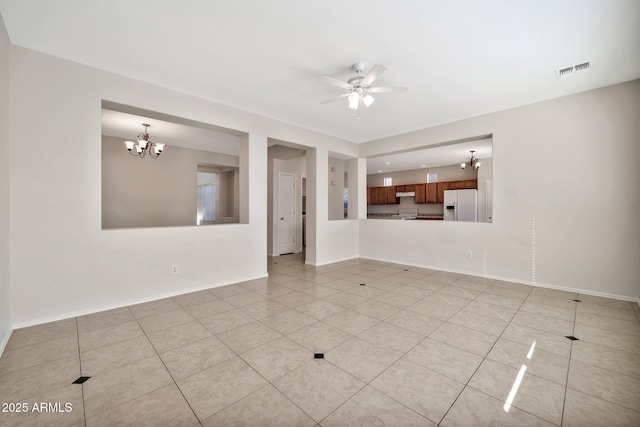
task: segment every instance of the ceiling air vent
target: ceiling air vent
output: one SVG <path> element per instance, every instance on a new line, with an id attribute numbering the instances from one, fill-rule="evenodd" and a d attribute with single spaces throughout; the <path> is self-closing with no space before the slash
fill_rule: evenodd
<path id="1" fill-rule="evenodd" d="M 557 75 L 559 79 L 565 77 L 569 76 L 569 75 L 573 74 L 574 70 L 574 67 L 567 67 L 569 68 L 564 68 L 557 71 Z"/>
<path id="2" fill-rule="evenodd" d="M 587 71 L 590 67 L 590 62 L 586 62 L 558 70 L 556 71 L 557 79 L 565 78 L 577 73 Z"/>
<path id="3" fill-rule="evenodd" d="M 574 66 L 576 72 L 586 71 L 587 70 L 590 68 L 590 63 L 588 62 L 584 62 L 586 63 L 579 64 Z"/>

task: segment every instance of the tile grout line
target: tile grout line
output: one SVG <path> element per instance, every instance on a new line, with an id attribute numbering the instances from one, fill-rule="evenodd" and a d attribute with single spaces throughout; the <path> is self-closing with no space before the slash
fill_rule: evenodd
<path id="1" fill-rule="evenodd" d="M 374 380 L 374 379 L 385 371 L 403 357 L 403 355 L 399 355 L 397 359 L 392 362 L 388 367 L 370 381 L 369 382 L 365 382 L 356 377 L 339 366 L 326 359 L 323 360 L 325 360 L 332 365 L 346 374 L 364 383 L 364 386 L 359 389 L 355 392 L 328 414 L 323 418 L 319 421 L 317 421 L 312 417 L 308 414 L 307 415 L 313 420 L 317 422 L 317 425 L 320 425 L 320 422 L 323 421 L 336 411 L 343 406 L 349 401 L 357 394 L 361 391 L 368 386 L 370 386 L 370 382 Z M 372 317 L 372 319 L 378 320 L 378 322 L 356 335 L 353 335 L 349 332 L 343 330 L 339 328 L 336 328 L 344 332 L 346 332 L 352 335 L 353 336 L 346 341 L 349 341 L 355 338 L 359 338 L 359 336 L 361 334 L 381 323 L 385 321 L 384 320 L 380 320 Z M 382 392 L 378 390 L 374 387 L 371 388 L 373 388 L 377 391 L 383 394 L 393 400 L 397 402 L 406 408 L 412 411 L 421 417 L 426 419 L 428 420 L 429 419 L 423 416 L 424 415 L 419 414 L 412 409 L 403 404 L 385 393 Z M 373 298 L 366 298 L 365 296 L 366 300 L 359 304 L 356 304 L 354 307 L 358 305 L 363 304 L 371 300 L 373 300 Z M 345 311 L 352 311 L 353 306 L 352 308 L 343 308 L 343 310 L 338 313 L 335 314 L 337 314 L 341 313 Z M 290 372 L 292 372 L 307 364 L 311 362 L 312 361 L 309 361 Z M 274 385 L 272 384 L 276 389 L 284 395 L 284 393 Z M 365 340 L 362 338 L 359 339 L 361 339 L 370 344 L 375 345 L 375 344 L 368 342 L 370 341 Z M 337 347 L 342 344 L 342 343 L 335 346 L 331 349 L 329 351 Z M 391 292 L 393 291 L 389 291 L 385 290 L 385 294 Z M 315 323 L 321 322 L 323 320 L 319 320 Z M 318 300 L 323 300 L 320 298 L 315 298 Z M 412 348 L 413 348 L 419 344 L 419 343 L 413 346 Z M 412 350 L 410 349 L 409 349 L 405 354 Z M 286 336 L 287 335 L 284 336 L 288 338 L 289 339 L 291 339 Z M 340 279 L 334 279 L 337 280 L 342 280 Z M 347 292 L 345 291 L 340 291 L 343 292 Z M 377 288 L 375 289 L 379 289 L 381 288 Z M 370 317 L 372 316 L 368 316 L 366 317 Z M 303 411 L 305 414 L 307 413 Z M 422 342 L 422 340 L 419 341 Z M 286 375 L 289 373 L 285 374 Z"/>
<path id="2" fill-rule="evenodd" d="M 497 338 L 485 355 L 482 360 L 464 385 L 463 388 L 439 422 L 438 425 L 439 427 L 446 417 L 461 395 L 467 387 L 484 394 L 490 397 L 495 399 L 496 398 L 484 392 L 473 387 L 469 386 L 469 383 L 484 362 L 489 354 L 494 348 L 496 343 L 498 342 L 513 319 L 518 313 L 529 297 L 534 289 L 531 289 L 509 321 L 506 326 L 501 333 Z M 520 410 L 537 418 L 541 420 L 548 421 L 537 415 L 518 407 L 516 408 Z M 510 366 L 501 363 L 502 365 L 510 367 Z"/>
<path id="3" fill-rule="evenodd" d="M 175 379 L 157 350 L 148 336 L 146 331 L 139 322 L 137 317 L 132 313 L 137 323 L 144 335 L 156 354 L 158 358 L 167 372 L 173 382 L 173 383 L 180 393 L 191 411 L 196 419 L 200 423 L 201 421 L 197 415 L 189 402 L 178 385 Z M 156 391 L 166 386 L 164 385 L 151 391 L 121 404 L 120 406 L 147 395 Z"/>
<path id="4" fill-rule="evenodd" d="M 357 392 L 344 402 L 337 408 L 333 411 L 331 413 L 335 412 L 337 409 L 345 404 L 356 394 L 367 386 L 371 387 L 382 394 L 398 403 L 423 418 L 429 421 L 434 422 L 427 417 L 417 412 L 413 409 L 407 406 L 402 402 L 399 401 L 393 397 L 371 385 L 372 382 L 381 375 L 402 359 L 411 351 L 429 337 L 429 335 L 426 335 L 417 343 L 397 358 L 383 370 L 375 376 L 368 382 L 366 382 L 364 387 L 363 387 Z M 365 330 L 359 334 L 354 336 L 367 342 L 368 343 L 379 347 L 378 345 L 370 342 L 363 338 L 361 338 L 358 336 L 381 323 L 385 322 L 386 318 L 373 325 Z M 457 381 L 445 375 L 444 375 L 425 367 L 424 368 L 439 375 L 443 376 L 457 382 Z M 458 312 L 476 299 L 474 298 L 462 307 Z M 334 364 L 338 368 L 344 372 L 352 376 L 354 376 L 340 367 Z M 400 328 L 410 332 L 416 333 L 405 328 Z M 418 300 L 421 301 L 428 297 L 428 296 Z M 444 287 L 452 285 L 447 283 Z M 453 317 L 457 312 L 450 316 L 449 318 Z M 448 320 L 446 320 L 441 323 L 443 324 Z M 439 291 L 435 291 L 431 294 L 438 292 Z M 392 315 L 387 317 L 388 318 L 394 315 Z M 452 404 L 455 403 L 455 399 Z M 392 292 L 391 290 L 387 292 Z M 398 326 L 389 324 L 393 326 Z M 327 417 L 331 415 L 330 413 Z M 410 361 L 408 362 L 415 363 Z M 323 420 L 327 418 L 325 417 Z M 420 314 L 422 313 L 417 313 Z M 437 319 L 440 320 L 442 319 Z M 420 335 L 422 334 L 417 334 Z M 394 353 L 397 354 L 399 353 Z M 422 365 L 417 365 L 420 366 Z M 464 391 L 464 386 L 463 389 Z M 445 415 L 446 417 L 446 412 Z"/>
<path id="5" fill-rule="evenodd" d="M 211 418 L 212 417 L 230 407 L 244 399 L 256 393 L 261 390 L 270 385 L 275 389 L 294 405 L 299 409 L 312 420 L 316 422 L 317 424 L 317 421 L 312 417 L 304 411 L 294 402 L 279 389 L 268 379 L 265 377 L 251 365 L 248 361 L 243 358 L 241 354 L 238 353 L 228 345 L 221 339 L 215 334 L 211 331 L 203 324 L 200 321 L 200 319 L 196 319 L 201 325 L 202 326 L 224 345 L 232 352 L 236 355 L 234 356 L 237 357 L 241 360 L 251 369 L 267 382 L 267 386 L 261 387 L 253 392 L 248 394 L 248 395 L 241 398 L 228 405 L 216 412 L 212 414 L 208 417 L 203 420 L 200 420 L 196 414 L 196 419 L 198 419 L 201 423 L 207 419 Z M 192 410 L 191 406 L 179 387 L 176 382 L 176 386 L 180 391 Z M 281 338 L 279 338 L 272 340 L 265 343 L 255 348 L 258 348 L 262 346 L 270 343 Z M 200 372 L 202 372 L 202 370 L 200 371 L 195 373 L 185 378 L 189 378 L 191 376 L 195 375 Z M 212 366 L 212 367 L 224 362 L 225 361 L 222 361 Z M 288 339 L 285 335 L 281 336 L 284 337 Z M 258 320 L 258 319 L 254 320 L 263 323 Z M 227 332 L 229 331 L 223 331 L 225 332 L 220 332 L 222 333 Z M 232 328 L 234 329 L 229 329 L 232 330 L 237 328 Z M 210 368 L 206 368 L 204 369 L 208 369 Z M 267 299 L 271 300 L 270 298 Z M 268 328 L 268 325 L 264 325 L 267 326 Z M 304 363 L 303 365 L 300 366 L 304 366 Z M 169 374 L 171 375 L 170 371 Z M 168 368 L 167 371 L 169 371 Z M 229 360 L 231 359 L 226 359 Z M 195 411 L 194 414 L 195 416 Z"/>
<path id="6" fill-rule="evenodd" d="M 571 368 L 571 359 L 573 347 L 573 340 L 570 344 L 569 356 L 569 360 L 567 368 L 563 400 L 563 405 L 561 415 L 561 427 L 564 421 L 564 414 L 566 406 L 567 392 L 569 379 L 569 375 Z M 578 306 L 579 302 L 575 302 L 575 308 L 573 326 L 572 332 L 572 336 L 575 336 L 575 329 L 577 316 Z M 579 294 L 576 294 L 576 300 L 579 299 Z"/>
<path id="7" fill-rule="evenodd" d="M 530 290 L 526 297 L 522 302 L 505 327 L 485 354 L 482 360 L 478 365 L 467 381 L 458 395 L 454 400 L 437 424 L 439 427 L 466 388 L 468 387 L 471 380 L 485 361 L 488 355 L 494 347 L 497 342 L 501 337 L 513 318 L 515 317 L 526 300 L 530 294 L 532 290 Z M 463 307 L 457 312 L 446 320 L 445 323 L 459 312 L 465 307 L 472 303 L 470 302 Z M 476 301 L 477 297 L 478 297 L 486 292 L 486 288 L 481 294 L 475 297 L 472 301 Z M 484 303 L 485 305 L 488 303 Z"/>
<path id="8" fill-rule="evenodd" d="M 80 374 L 81 378 L 83 376 L 82 367 L 82 360 L 80 348 L 79 328 L 78 325 L 78 317 L 75 317 L 76 330 L 76 334 L 78 347 L 78 357 Z M 81 388 L 81 392 L 83 408 L 83 421 L 86 426 L 86 408 L 84 392 L 84 384 L 80 384 Z"/>
<path id="9" fill-rule="evenodd" d="M 306 412 L 298 405 L 294 402 L 281 390 L 267 378 L 265 377 L 259 372 L 247 361 L 239 354 L 236 355 L 253 370 L 265 380 L 268 384 L 255 391 L 233 403 L 224 408 L 216 413 L 216 414 L 220 412 L 238 402 L 254 394 L 258 391 L 263 389 L 266 387 L 271 386 L 279 393 L 306 415 L 312 420 L 317 423 L 320 423 L 314 419 L 311 415 Z M 312 359 L 307 362 L 294 369 L 286 374 L 276 378 L 276 380 L 281 378 L 286 375 L 310 363 L 314 359 Z"/>

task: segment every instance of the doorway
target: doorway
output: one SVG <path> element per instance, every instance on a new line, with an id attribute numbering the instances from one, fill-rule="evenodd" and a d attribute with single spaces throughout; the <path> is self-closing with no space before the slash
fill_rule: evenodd
<path id="1" fill-rule="evenodd" d="M 309 161 L 315 167 L 315 157 L 308 154 L 310 149 L 313 156 L 316 151 L 305 146 L 273 139 L 269 139 L 268 156 L 267 209 L 267 237 L 268 255 L 274 259 L 281 255 L 291 253 L 301 255 L 295 258 L 304 263 L 308 261 L 312 263 L 315 259 L 315 250 L 314 228 L 308 219 L 313 218 L 314 204 L 309 193 L 313 182 L 307 170 Z M 303 225 L 305 233 L 303 246 Z"/>

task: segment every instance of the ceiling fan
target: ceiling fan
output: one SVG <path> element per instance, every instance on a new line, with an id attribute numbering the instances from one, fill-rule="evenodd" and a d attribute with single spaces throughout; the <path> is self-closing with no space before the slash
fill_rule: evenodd
<path id="1" fill-rule="evenodd" d="M 353 64 L 352 69 L 357 75 L 351 78 L 346 82 L 327 76 L 320 77 L 320 81 L 324 83 L 345 89 L 347 92 L 336 97 L 321 102 L 321 104 L 326 104 L 340 99 L 347 98 L 349 102 L 348 107 L 353 110 L 354 116 L 361 102 L 366 107 L 370 106 L 374 101 L 372 93 L 403 93 L 407 91 L 407 87 L 372 87 L 373 82 L 386 70 L 386 66 L 379 64 L 374 65 L 365 76 L 363 74 L 365 65 L 361 62 Z"/>

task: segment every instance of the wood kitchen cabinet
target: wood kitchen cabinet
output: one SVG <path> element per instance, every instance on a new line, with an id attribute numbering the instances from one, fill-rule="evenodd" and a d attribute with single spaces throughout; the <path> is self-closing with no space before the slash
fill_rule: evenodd
<path id="1" fill-rule="evenodd" d="M 367 205 L 395 204 L 399 204 L 400 200 L 395 193 L 400 192 L 415 192 L 414 204 L 438 203 L 444 203 L 444 190 L 465 189 L 477 189 L 477 180 L 462 180 L 458 181 L 454 181 L 424 184 L 424 183 L 405 185 L 382 187 L 371 187 L 367 188 Z"/>
<path id="2" fill-rule="evenodd" d="M 437 201 L 437 183 L 428 183 L 430 184 L 426 184 L 426 203 L 436 203 Z"/>
<path id="3" fill-rule="evenodd" d="M 444 191 L 447 190 L 472 189 L 477 189 L 477 180 L 460 180 L 462 181 L 439 182 L 437 185 L 436 203 L 444 203 Z"/>
<path id="4" fill-rule="evenodd" d="M 368 204 L 373 205 L 377 205 L 378 203 L 378 196 L 377 187 L 370 187 L 367 189 L 368 199 Z"/>
<path id="5" fill-rule="evenodd" d="M 450 186 L 450 182 L 438 182 L 436 185 L 436 203 L 444 203 L 444 191 L 451 189 Z"/>
<path id="6" fill-rule="evenodd" d="M 387 188 L 385 187 L 377 187 L 378 199 L 378 203 L 376 204 L 387 204 Z"/>
<path id="7" fill-rule="evenodd" d="M 465 180 L 460 182 L 462 182 L 462 189 L 477 189 L 477 180 Z"/>
<path id="8" fill-rule="evenodd" d="M 427 184 L 415 184 L 414 187 L 415 194 L 414 199 L 414 203 L 417 204 L 423 204 L 428 203 L 426 198 Z"/>
<path id="9" fill-rule="evenodd" d="M 391 186 L 387 187 L 367 187 L 367 205 L 395 204 L 399 204 L 399 200 L 396 196 L 397 189 L 396 186 Z"/>
<path id="10" fill-rule="evenodd" d="M 391 186 L 387 187 L 383 187 L 386 189 L 386 204 L 399 204 L 399 200 L 396 196 L 396 192 L 397 192 L 396 186 Z"/>

